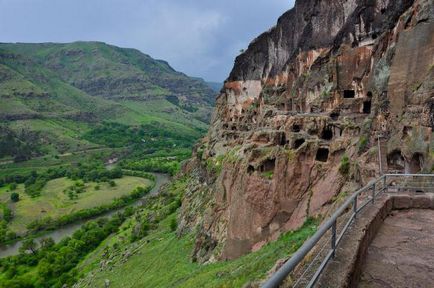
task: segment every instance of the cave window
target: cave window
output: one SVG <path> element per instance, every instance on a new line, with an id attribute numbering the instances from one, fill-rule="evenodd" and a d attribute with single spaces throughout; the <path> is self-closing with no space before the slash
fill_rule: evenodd
<path id="1" fill-rule="evenodd" d="M 294 124 L 292 127 L 292 131 L 295 132 L 300 132 L 301 130 L 301 126 L 297 124 Z"/>
<path id="2" fill-rule="evenodd" d="M 326 162 L 328 161 L 329 153 L 329 149 L 327 148 L 319 148 L 316 155 L 316 160 L 322 162 Z"/>
<path id="3" fill-rule="evenodd" d="M 387 9 L 383 8 L 380 10 L 381 14 L 385 14 L 386 10 Z"/>
<path id="4" fill-rule="evenodd" d="M 297 149 L 301 147 L 305 142 L 305 139 L 301 138 L 302 139 L 298 139 L 294 142 L 293 149 Z"/>
<path id="5" fill-rule="evenodd" d="M 369 114 L 371 113 L 371 109 L 372 105 L 371 100 L 366 100 L 368 101 L 364 101 L 363 104 L 363 113 L 365 114 Z"/>
<path id="6" fill-rule="evenodd" d="M 321 137 L 322 139 L 327 140 L 332 140 L 333 136 L 333 132 L 331 128 L 330 127 L 326 127 L 322 132 Z"/>
<path id="7" fill-rule="evenodd" d="M 411 174 L 415 174 L 421 172 L 423 165 L 424 159 L 423 155 L 419 153 L 415 153 L 412 158 L 409 164 L 409 171 L 407 171 Z"/>
<path id="8" fill-rule="evenodd" d="M 372 39 L 374 40 L 378 38 L 378 34 L 374 32 L 372 35 Z"/>
<path id="9" fill-rule="evenodd" d="M 274 171 L 275 165 L 275 159 L 267 159 L 265 162 L 264 161 L 260 167 L 260 171 L 263 173 L 264 172 L 270 172 Z"/>
<path id="10" fill-rule="evenodd" d="M 387 156 L 387 160 L 389 169 L 401 171 L 403 171 L 405 166 L 405 161 L 400 150 L 396 150 L 392 152 Z"/>
<path id="11" fill-rule="evenodd" d="M 339 119 L 340 115 L 340 113 L 336 112 L 334 112 L 330 114 L 330 116 L 333 121 L 337 121 Z"/>
<path id="12" fill-rule="evenodd" d="M 344 90 L 344 98 L 348 99 L 355 98 L 355 90 Z"/>
<path id="13" fill-rule="evenodd" d="M 279 145 L 281 146 L 285 146 L 287 143 L 286 137 L 285 133 L 281 133 L 279 137 Z"/>
<path id="14" fill-rule="evenodd" d="M 255 170 L 253 166 L 251 165 L 249 165 L 247 171 L 250 176 L 252 173 L 254 173 Z"/>
<path id="15" fill-rule="evenodd" d="M 373 96 L 372 92 L 370 90 L 367 94 L 368 99 L 369 98 L 372 98 Z"/>

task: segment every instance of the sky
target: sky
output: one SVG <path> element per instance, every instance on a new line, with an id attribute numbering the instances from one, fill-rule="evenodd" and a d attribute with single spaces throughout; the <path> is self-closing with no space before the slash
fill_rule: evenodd
<path id="1" fill-rule="evenodd" d="M 240 50 L 245 49 L 254 38 L 276 24 L 278 17 L 293 6 L 294 0 L 0 0 L 0 42 L 50 42 L 101 41 L 121 47 L 135 48 L 157 59 L 165 59 L 177 70 L 192 76 L 201 77 L 208 81 L 222 82 L 226 79 Z"/>

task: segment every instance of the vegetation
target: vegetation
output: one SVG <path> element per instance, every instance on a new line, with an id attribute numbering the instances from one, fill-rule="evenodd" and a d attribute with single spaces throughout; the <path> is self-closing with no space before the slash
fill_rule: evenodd
<path id="1" fill-rule="evenodd" d="M 158 206 L 154 204 L 143 211 L 148 216 L 144 219 L 150 219 L 149 215 L 161 215 L 160 210 L 167 211 L 162 215 L 167 215 L 149 224 L 151 229 L 143 239 L 137 239 L 131 248 L 124 242 L 125 236 L 135 230 L 136 224 L 135 220 L 128 220 L 124 225 L 126 229 L 106 241 L 104 245 L 100 247 L 88 256 L 80 265 L 78 269 L 82 272 L 82 277 L 91 272 L 95 275 L 90 278 L 86 278 L 80 283 L 82 287 L 102 286 L 105 280 L 109 278 L 111 287 L 136 287 L 142 283 L 155 287 L 241 287 L 248 282 L 262 279 L 277 260 L 292 254 L 301 246 L 304 241 L 316 231 L 317 221 L 310 218 L 299 231 L 290 232 L 282 236 L 276 241 L 268 244 L 258 251 L 235 260 L 203 265 L 191 261 L 191 252 L 194 246 L 194 237 L 190 234 L 177 238 L 175 225 L 177 216 L 176 211 L 169 214 L 170 200 L 165 195 L 166 201 L 160 199 Z M 101 260 L 109 256 L 113 263 L 105 269 L 99 270 L 99 264 Z M 133 247 L 138 247 L 126 261 L 122 256 L 124 249 L 133 250 Z M 174 183 L 169 189 L 169 195 L 175 195 L 182 192 L 175 188 L 178 184 Z M 123 277 L 128 272 L 129 278 Z M 187 181 L 182 179 L 178 181 Z"/>
<path id="2" fill-rule="evenodd" d="M 37 249 L 36 243 L 31 239 L 25 240 L 18 256 L 10 257 L 0 260 L 0 266 L 1 276 L 0 287 L 63 287 L 63 285 L 73 285 L 77 272 L 74 268 L 87 254 L 93 250 L 108 236 L 112 233 L 116 232 L 127 216 L 125 213 L 119 213 L 110 219 L 101 219 L 97 221 L 87 223 L 80 229 L 74 233 L 72 237 L 68 237 L 56 244 L 50 239 L 43 240 L 40 244 L 41 248 Z"/>
<path id="3" fill-rule="evenodd" d="M 348 156 L 346 155 L 344 155 L 341 160 L 339 168 L 339 171 L 343 176 L 348 177 L 350 172 L 350 160 Z"/>
<path id="4" fill-rule="evenodd" d="M 10 198 L 12 202 L 18 202 L 19 200 L 19 194 L 15 192 L 11 193 L 11 194 Z"/>

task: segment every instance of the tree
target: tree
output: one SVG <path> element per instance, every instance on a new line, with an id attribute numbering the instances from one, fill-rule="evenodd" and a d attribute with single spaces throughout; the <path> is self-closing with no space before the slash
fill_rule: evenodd
<path id="1" fill-rule="evenodd" d="M 6 222 L 10 222 L 12 219 L 13 218 L 12 211 L 9 207 L 4 207 L 3 210 L 3 218 Z"/>
<path id="2" fill-rule="evenodd" d="M 16 190 L 17 186 L 17 184 L 15 183 L 11 183 L 9 187 L 11 191 L 12 191 Z"/>
<path id="3" fill-rule="evenodd" d="M 33 254 L 37 253 L 36 252 L 36 244 L 33 239 L 27 239 L 23 241 L 21 247 L 19 248 L 19 252 L 22 254 L 28 251 L 29 251 Z"/>
<path id="4" fill-rule="evenodd" d="M 13 202 L 17 202 L 21 199 L 19 199 L 19 194 L 15 192 L 13 192 L 10 197 L 11 201 Z"/>

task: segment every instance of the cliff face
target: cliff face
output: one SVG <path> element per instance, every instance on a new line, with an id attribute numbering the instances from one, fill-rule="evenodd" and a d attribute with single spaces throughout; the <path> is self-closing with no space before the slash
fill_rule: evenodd
<path id="1" fill-rule="evenodd" d="M 192 177 L 183 203 L 181 219 L 181 232 L 195 228 L 198 233 L 193 258 L 199 261 L 234 258 L 259 248 L 267 242 L 277 238 L 282 233 L 300 227 L 308 216 L 325 216 L 337 201 L 380 174 L 380 165 L 384 172 L 432 172 L 434 160 L 434 0 L 338 0 L 334 1 L 314 0 L 298 0 L 293 9 L 281 16 L 276 26 L 253 41 L 246 52 L 236 59 L 234 68 L 224 86 L 219 97 L 208 136 L 196 148 L 193 160 L 185 166 L 184 172 Z"/>

